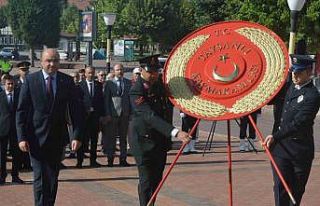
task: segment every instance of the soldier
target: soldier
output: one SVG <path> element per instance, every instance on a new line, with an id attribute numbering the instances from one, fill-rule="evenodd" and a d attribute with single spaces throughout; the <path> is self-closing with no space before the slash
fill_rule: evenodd
<path id="1" fill-rule="evenodd" d="M 310 172 L 314 155 L 314 149 L 313 128 L 314 120 L 319 109 L 320 101 L 320 97 L 318 92 L 311 81 L 312 69 L 312 64 L 313 60 L 309 57 L 297 55 L 292 55 L 292 65 L 291 70 L 293 83 L 290 87 L 285 98 L 284 105 L 279 128 L 273 134 L 266 137 L 264 144 L 271 150 L 275 160 L 281 172 L 291 189 L 298 206 L 300 204 Z M 275 172 L 273 167 L 275 205 L 278 206 L 291 205 L 289 197 L 284 188 L 278 176 Z"/>
<path id="2" fill-rule="evenodd" d="M 189 142 L 190 138 L 187 133 L 179 130 L 168 123 L 161 117 L 164 112 L 160 104 L 159 107 L 159 98 L 161 98 L 158 93 L 151 92 L 159 90 L 153 88 L 153 87 L 158 79 L 158 62 L 156 58 L 158 56 L 152 56 L 140 61 L 140 63 L 147 63 L 142 66 L 141 75 L 132 87 L 130 91 L 130 101 L 133 109 L 132 120 L 132 138 L 129 140 L 131 151 L 135 158 L 138 169 L 139 177 L 138 193 L 139 193 L 140 206 L 146 206 L 156 188 L 161 180 L 166 161 L 168 144 L 173 136 L 184 142 Z"/>

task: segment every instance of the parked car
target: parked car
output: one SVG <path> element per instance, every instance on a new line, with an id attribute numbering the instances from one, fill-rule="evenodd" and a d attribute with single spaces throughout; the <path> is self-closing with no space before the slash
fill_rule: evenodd
<path id="1" fill-rule="evenodd" d="M 60 60 L 67 60 L 68 59 L 68 55 L 66 51 L 62 50 L 58 50 L 59 56 L 60 56 Z"/>
<path id="2" fill-rule="evenodd" d="M 0 52 L 0 57 L 7 59 L 18 60 L 19 58 L 19 53 L 17 49 L 13 47 L 4 47 Z"/>

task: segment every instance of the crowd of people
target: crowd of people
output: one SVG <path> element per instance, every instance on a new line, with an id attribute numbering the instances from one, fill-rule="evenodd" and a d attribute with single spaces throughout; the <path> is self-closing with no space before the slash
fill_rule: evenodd
<path id="1" fill-rule="evenodd" d="M 18 75 L 3 74 L 1 78 L 0 99 L 0 148 L 1 166 L 0 185 L 6 183 L 8 147 L 12 158 L 12 182 L 19 184 L 25 183 L 19 176 L 20 169 L 33 170 L 34 178 L 34 191 L 35 205 L 54 205 L 58 186 L 58 177 L 65 154 L 66 147 L 70 149 L 70 156 L 77 159 L 76 167 L 82 169 L 86 154 L 90 160 L 90 167 L 99 167 L 103 166 L 97 161 L 97 151 L 99 139 L 109 167 L 114 167 L 117 142 L 119 143 L 119 166 L 124 167 L 131 166 L 127 161 L 128 147 L 135 159 L 139 175 L 139 185 L 138 189 L 140 205 L 147 205 L 154 191 L 162 178 L 167 156 L 172 144 L 171 139 L 175 137 L 183 142 L 188 143 L 183 152 L 184 154 L 197 153 L 195 147 L 197 132 L 188 135 L 197 119 L 180 111 L 182 123 L 182 131 L 172 125 L 173 106 L 166 95 L 156 55 L 140 60 L 141 66 L 133 70 L 131 79 L 124 77 L 124 68 L 122 64 L 115 64 L 112 70 L 108 75 L 105 71 L 97 71 L 92 67 L 87 67 L 78 71 L 73 71 L 69 75 L 59 72 L 59 57 L 56 49 L 45 49 L 42 54 L 40 70 L 29 75 L 30 62 L 21 62 L 17 64 Z M 275 121 L 272 135 L 267 136 L 264 145 L 271 149 L 276 161 L 289 184 L 299 205 L 309 175 L 314 155 L 313 133 L 312 129 L 315 117 L 319 109 L 320 98 L 318 92 L 311 82 L 312 60 L 299 56 L 292 56 L 292 84 L 283 86 L 285 91 L 275 102 L 282 104 L 280 114 L 275 115 Z M 256 134 L 247 116 L 240 117 L 240 143 L 239 148 L 241 152 L 254 150 Z M 274 190 L 276 205 L 287 205 L 289 198 L 276 172 L 274 172 Z M 255 122 L 261 109 L 251 114 Z M 250 130 L 247 136 L 247 126 Z"/>

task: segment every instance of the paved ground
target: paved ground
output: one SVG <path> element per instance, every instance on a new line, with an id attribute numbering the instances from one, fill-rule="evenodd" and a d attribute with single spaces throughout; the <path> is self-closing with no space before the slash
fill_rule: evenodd
<path id="1" fill-rule="evenodd" d="M 216 135 L 212 149 L 202 157 L 203 154 L 185 155 L 180 158 L 177 165 L 172 172 L 159 194 L 157 204 L 161 206 L 170 206 L 174 205 L 185 206 L 192 206 L 196 205 L 207 206 L 213 206 L 228 205 L 229 200 L 228 185 L 228 169 L 226 147 L 226 136 Z M 76 160 L 67 158 L 64 163 L 68 168 L 61 171 L 57 201 L 57 205 L 64 206 L 73 205 L 84 206 L 88 205 L 93 206 L 99 206 L 103 205 L 114 206 L 133 206 L 138 205 L 137 192 L 137 171 L 136 167 L 123 168 L 118 167 L 110 168 L 105 167 L 99 168 L 93 168 L 85 167 L 82 169 L 75 169 Z M 264 152 L 254 153 L 241 153 L 237 152 L 239 143 L 238 138 L 232 138 L 233 180 L 233 197 L 234 205 L 244 206 L 269 206 L 273 205 L 272 183 L 272 177 L 269 162 Z M 21 177 L 29 183 L 22 185 L 12 185 L 9 183 L 0 187 L 0 205 L 10 206 L 17 205 L 29 206 L 33 204 L 32 195 L 32 173 L 29 172 L 25 173 L 21 173 Z M 315 206 L 319 205 L 318 194 L 320 187 L 320 162 L 319 164 L 320 153 L 317 152 L 308 186 L 304 198 L 302 205 L 307 206 Z M 196 145 L 200 151 L 204 146 L 207 134 L 200 132 L 200 142 Z M 175 154 L 180 146 L 179 142 L 175 142 L 174 149 L 169 154 L 169 158 L 168 163 L 172 162 Z M 98 160 L 102 164 L 106 165 L 106 158 L 100 154 Z M 133 157 L 129 157 L 128 161 L 134 165 Z M 85 166 L 88 165 L 88 159 L 86 159 Z M 10 181 L 9 177 L 6 181 Z"/>

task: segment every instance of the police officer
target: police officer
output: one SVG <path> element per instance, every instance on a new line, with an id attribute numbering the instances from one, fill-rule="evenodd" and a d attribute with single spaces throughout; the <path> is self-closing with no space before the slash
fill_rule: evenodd
<path id="1" fill-rule="evenodd" d="M 166 161 L 168 147 L 171 137 L 175 137 L 184 142 L 189 142 L 190 138 L 186 132 L 180 131 L 167 122 L 161 117 L 164 112 L 162 108 L 159 104 L 161 97 L 156 91 L 159 89 L 154 88 L 158 79 L 158 65 L 157 56 L 152 56 L 140 61 L 142 69 L 140 76 L 130 90 L 130 100 L 133 112 L 132 117 L 132 138 L 129 140 L 131 151 L 135 158 L 138 169 L 139 177 L 139 182 L 138 189 L 140 205 L 142 206 L 146 206 L 156 188 L 161 180 Z"/>
<path id="2" fill-rule="evenodd" d="M 18 72 L 18 74 L 14 76 L 15 82 L 16 87 L 19 87 L 19 89 L 24 82 L 26 77 L 29 73 L 29 71 L 31 63 L 27 61 L 22 61 L 17 64 Z"/>
<path id="3" fill-rule="evenodd" d="M 318 92 L 311 80 L 313 60 L 307 56 L 295 55 L 291 55 L 292 63 L 291 71 L 293 84 L 290 86 L 285 99 L 280 125 L 277 131 L 266 137 L 264 144 L 271 149 L 274 158 L 281 172 L 289 186 L 298 206 L 300 204 L 310 172 L 314 155 L 314 149 L 313 128 L 314 120 L 319 109 L 320 101 L 320 97 Z M 289 197 L 284 188 L 278 176 L 275 172 L 273 167 L 275 206 L 282 206 L 293 205 L 290 201 Z"/>

